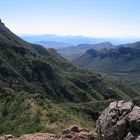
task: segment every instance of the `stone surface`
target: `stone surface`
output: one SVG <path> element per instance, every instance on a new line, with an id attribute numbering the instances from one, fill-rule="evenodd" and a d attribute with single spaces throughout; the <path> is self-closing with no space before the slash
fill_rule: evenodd
<path id="1" fill-rule="evenodd" d="M 96 131 L 98 135 L 98 139 L 101 140 L 138 140 L 140 136 L 140 107 L 136 106 L 131 102 L 119 101 L 120 102 L 116 102 L 118 101 L 111 103 L 108 108 L 105 109 L 97 121 L 96 130 Z"/>
<path id="2" fill-rule="evenodd" d="M 62 133 L 64 134 L 58 139 L 63 140 L 95 140 L 97 137 L 96 133 L 92 131 L 90 131 L 87 129 L 85 129 L 77 125 L 74 125 L 69 128 L 65 129 L 64 129 Z"/>
<path id="3" fill-rule="evenodd" d="M 47 133 L 40 133 L 30 134 L 24 135 L 18 138 L 13 137 L 15 136 L 9 135 L 8 135 L 0 137 L 0 140 L 95 140 L 96 136 L 96 133 L 92 131 L 87 130 L 89 129 L 84 129 L 81 127 L 77 125 L 74 125 L 68 128 L 63 130 L 62 133 L 63 134 L 58 135 Z"/>

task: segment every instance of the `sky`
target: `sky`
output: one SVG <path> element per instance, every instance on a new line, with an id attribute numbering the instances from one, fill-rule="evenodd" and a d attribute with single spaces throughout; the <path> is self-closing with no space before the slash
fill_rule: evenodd
<path id="1" fill-rule="evenodd" d="M 79 35 L 97 37 L 140 37 L 140 0 L 0 0 L 0 17 L 7 27 L 15 33 L 19 35 L 28 34 L 48 34 L 69 35 Z"/>

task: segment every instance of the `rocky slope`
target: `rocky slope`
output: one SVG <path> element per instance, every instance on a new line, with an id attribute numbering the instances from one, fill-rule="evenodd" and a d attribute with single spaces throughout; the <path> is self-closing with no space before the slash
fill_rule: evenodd
<path id="1" fill-rule="evenodd" d="M 63 130 L 62 133 L 61 133 L 57 135 L 49 133 L 42 133 L 30 134 L 24 135 L 18 138 L 13 137 L 15 136 L 9 135 L 2 136 L 1 135 L 0 140 L 140 140 L 140 107 L 136 106 L 131 102 L 120 101 L 116 101 L 111 103 L 108 108 L 105 109 L 100 116 L 97 121 L 96 128 L 95 132 L 87 129 L 83 129 L 83 128 L 77 125 L 74 125 L 68 128 Z"/>

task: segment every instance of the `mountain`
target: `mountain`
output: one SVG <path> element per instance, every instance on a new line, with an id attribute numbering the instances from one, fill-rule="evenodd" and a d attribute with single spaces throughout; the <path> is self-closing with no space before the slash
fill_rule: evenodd
<path id="1" fill-rule="evenodd" d="M 105 48 L 112 48 L 116 47 L 109 42 L 102 42 L 104 43 L 94 44 L 81 44 L 76 46 L 72 46 L 63 48 L 57 49 L 58 53 L 59 53 L 65 58 L 69 60 L 75 59 L 82 55 L 83 54 L 88 50 L 90 49 L 94 49 L 99 50 Z"/>
<path id="2" fill-rule="evenodd" d="M 63 35 L 47 34 L 45 35 L 25 35 L 21 36 L 21 38 L 27 41 L 32 42 L 39 42 L 43 40 L 44 41 L 48 41 L 63 42 L 67 44 L 76 45 L 83 43 L 81 44 L 92 43 L 100 42 L 101 40 L 105 40 L 103 39 L 94 38 L 90 37 L 80 36 L 64 35 L 63 37 Z"/>
<path id="3" fill-rule="evenodd" d="M 135 42 L 139 40 L 139 38 L 132 37 L 130 38 L 131 37 L 125 38 L 106 38 L 92 37 L 84 36 L 78 35 L 80 36 L 72 35 L 60 35 L 50 34 L 47 34 L 43 35 L 21 35 L 20 37 L 25 40 L 32 43 L 37 42 L 43 41 L 47 41 L 48 43 L 48 41 L 63 42 L 63 43 L 70 44 L 74 46 L 81 44 L 97 44 L 101 42 L 111 42 L 113 44 L 117 45 L 126 43 Z"/>
<path id="4" fill-rule="evenodd" d="M 84 54 L 72 62 L 80 66 L 88 69 L 92 71 L 96 71 L 101 73 L 110 78 L 112 78 L 119 82 L 121 82 L 130 86 L 139 91 L 140 91 L 140 68 L 140 43 L 138 42 L 135 43 L 122 45 L 120 45 L 113 49 L 104 49 L 99 51 L 92 49 L 90 49 Z"/>
<path id="5" fill-rule="evenodd" d="M 108 105 L 112 100 L 121 99 L 129 100 L 130 99 L 135 98 L 139 95 L 132 90 L 121 85 L 118 85 L 113 82 L 107 80 L 102 78 L 100 74 L 95 73 L 84 70 L 73 65 L 58 54 L 55 49 L 47 49 L 39 45 L 31 44 L 23 40 L 10 31 L 0 20 L 0 90 L 0 134 L 8 134 L 10 133 L 17 136 L 24 134 L 36 132 L 52 132 L 57 133 L 61 129 L 69 126 L 72 124 L 80 124 L 85 127 L 89 128 L 94 129 L 95 123 L 100 111 Z"/>
<path id="6" fill-rule="evenodd" d="M 53 48 L 58 49 L 70 46 L 72 44 L 67 44 L 62 42 L 50 41 L 42 41 L 38 42 L 35 42 L 35 44 L 37 44 L 47 48 Z"/>
<path id="7" fill-rule="evenodd" d="M 126 47 L 133 48 L 140 49 L 140 42 L 136 42 L 134 43 L 122 44 L 117 47 Z"/>

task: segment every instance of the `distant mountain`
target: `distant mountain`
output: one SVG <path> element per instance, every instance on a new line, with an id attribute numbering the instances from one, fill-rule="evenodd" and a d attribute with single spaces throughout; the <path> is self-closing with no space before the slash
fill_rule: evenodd
<path id="1" fill-rule="evenodd" d="M 39 42 L 35 42 L 35 44 L 37 44 L 47 48 L 53 48 L 58 49 L 66 47 L 71 46 L 71 44 L 67 44 L 62 42 L 50 41 L 41 41 Z"/>
<path id="2" fill-rule="evenodd" d="M 92 37 L 76 36 L 68 35 L 64 36 L 49 34 L 45 34 L 47 35 L 36 35 L 26 36 L 22 36 L 20 37 L 27 41 L 32 42 L 48 41 L 63 42 L 67 44 L 75 45 L 82 44 L 91 43 L 102 42 L 100 41 L 105 39 L 92 38 Z"/>
<path id="3" fill-rule="evenodd" d="M 105 108 L 112 100 L 117 99 L 124 99 L 128 100 L 138 96 L 138 94 L 132 90 L 121 85 L 115 84 L 115 83 L 102 78 L 100 74 L 95 73 L 84 70 L 77 67 L 73 65 L 58 54 L 55 49 L 47 49 L 39 45 L 31 44 L 23 40 L 14 34 L 0 21 L 0 134 L 13 134 L 17 136 L 27 133 L 40 132 L 58 132 L 59 130 L 72 124 L 81 124 L 86 127 L 90 128 L 94 128 L 95 121 L 101 110 Z"/>
<path id="4" fill-rule="evenodd" d="M 111 42 L 113 44 L 117 45 L 126 43 L 135 42 L 139 40 L 139 38 L 106 38 L 92 37 L 82 36 L 66 35 L 59 35 L 51 34 L 48 34 L 44 35 L 25 35 L 19 36 L 23 39 L 29 42 L 34 43 L 34 42 L 47 41 L 47 42 L 49 41 L 62 42 L 68 44 L 70 44 L 74 46 L 81 44 L 95 44 L 103 42 Z"/>
<path id="5" fill-rule="evenodd" d="M 96 71 L 101 73 L 116 80 L 117 81 L 130 85 L 137 90 L 140 91 L 140 48 L 140 43 L 138 42 L 135 43 L 120 45 L 117 47 L 113 49 L 106 49 L 100 50 L 98 51 L 94 49 L 90 49 L 84 54 L 78 58 L 74 60 L 73 59 L 73 63 L 90 70 L 92 71 Z"/>
<path id="6" fill-rule="evenodd" d="M 122 44 L 117 47 L 126 47 L 133 48 L 140 49 L 140 42 L 136 42 L 134 43 Z"/>
<path id="7" fill-rule="evenodd" d="M 92 49 L 101 50 L 99 49 L 108 48 L 112 48 L 116 47 L 109 42 L 102 42 L 104 43 L 94 44 L 81 44 L 76 46 L 72 46 L 63 48 L 57 49 L 58 53 L 59 53 L 64 57 L 69 60 L 71 60 L 75 59 L 84 54 L 87 50 Z"/>

